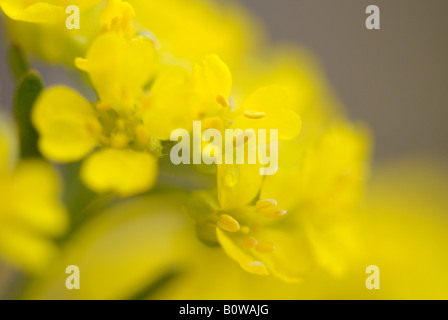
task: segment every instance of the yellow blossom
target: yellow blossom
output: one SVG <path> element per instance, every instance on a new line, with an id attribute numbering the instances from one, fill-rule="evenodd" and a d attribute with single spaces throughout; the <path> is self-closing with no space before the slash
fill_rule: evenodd
<path id="1" fill-rule="evenodd" d="M 11 163 L 11 148 L 5 148 L 11 145 L 3 128 L 1 128 L 0 137 L 0 245 L 0 255 L 8 262 L 28 272 L 40 272 L 56 252 L 57 249 L 52 240 L 63 235 L 68 225 L 68 217 L 64 207 L 59 200 L 59 191 L 60 185 L 58 177 L 50 165 L 40 160 L 31 160 L 21 161 L 16 164 Z"/>
<path id="2" fill-rule="evenodd" d="M 149 40 L 142 37 L 120 32 L 119 24 L 115 24 L 115 29 L 110 27 L 95 40 L 88 52 L 86 59 L 77 59 L 76 63 L 79 68 L 88 73 L 92 83 L 98 94 L 100 100 L 93 105 L 71 89 L 60 86 L 48 88 L 40 96 L 33 109 L 32 120 L 40 135 L 39 145 L 43 154 L 50 159 L 60 162 L 73 162 L 86 158 L 95 147 L 102 148 L 92 154 L 83 164 L 81 171 L 81 179 L 91 190 L 102 194 L 110 192 L 122 196 L 126 196 L 146 191 L 154 185 L 157 175 L 157 158 L 160 152 L 159 142 L 151 135 L 143 124 L 142 117 L 144 94 L 144 88 L 156 70 L 156 55 L 153 43 Z M 110 1 L 102 22 L 112 20 L 111 24 L 120 21 L 130 24 L 131 8 L 120 1 Z"/>
<path id="3" fill-rule="evenodd" d="M 186 207 L 199 229 L 198 236 L 209 242 L 218 242 L 229 257 L 237 261 L 244 270 L 257 274 L 272 274 L 288 282 L 297 282 L 316 267 L 324 267 L 336 273 L 341 271 L 343 267 L 334 249 L 337 242 L 341 249 L 356 250 L 351 241 L 349 218 L 360 198 L 367 173 L 366 162 L 369 155 L 367 138 L 362 131 L 345 124 L 336 124 L 306 149 L 297 148 L 295 140 L 282 143 L 279 151 L 287 160 L 280 162 L 278 173 L 264 178 L 259 174 L 257 165 L 244 164 L 240 165 L 218 164 L 217 198 L 213 197 L 214 191 L 193 195 Z M 334 159 L 331 164 L 325 165 L 330 159 Z M 316 164 L 319 173 L 313 171 Z M 202 206 L 195 204 L 202 201 Z"/>

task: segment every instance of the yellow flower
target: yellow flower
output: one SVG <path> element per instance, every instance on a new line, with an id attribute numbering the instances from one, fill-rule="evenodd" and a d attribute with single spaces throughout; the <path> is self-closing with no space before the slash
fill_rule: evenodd
<path id="1" fill-rule="evenodd" d="M 227 128 L 244 130 L 249 129 L 279 129 L 279 139 L 291 140 L 299 134 L 301 127 L 301 119 L 296 113 L 288 108 L 287 94 L 281 87 L 274 85 L 261 88 L 250 95 L 243 104 L 232 105 L 231 101 L 232 81 L 232 75 L 226 64 L 216 55 L 209 55 L 204 58 L 201 64 L 194 65 L 193 71 L 177 66 L 170 67 L 163 71 L 155 81 L 145 107 L 144 120 L 155 137 L 164 140 L 168 140 L 172 131 L 178 128 L 191 130 L 193 120 L 203 120 L 204 124 L 203 129 L 210 127 L 210 122 L 213 122 L 213 127 L 222 131 Z M 266 140 L 269 144 L 269 134 Z"/>
<path id="2" fill-rule="evenodd" d="M 187 250 L 190 237 L 186 237 L 189 225 L 180 212 L 181 204 L 185 199 L 185 195 L 177 192 L 161 192 L 150 195 L 142 196 L 127 200 L 96 215 L 75 234 L 66 244 L 63 249 L 64 254 L 58 257 L 42 276 L 35 279 L 27 289 L 23 298 L 37 299 L 51 299 L 52 297 L 60 299 L 129 299 L 136 295 L 148 285 L 156 284 L 160 277 L 169 276 L 177 264 L 188 257 L 191 252 Z M 75 264 L 81 269 L 81 290 L 67 290 L 64 285 L 67 275 L 62 271 L 70 264 Z"/>
<path id="3" fill-rule="evenodd" d="M 0 254 L 8 262 L 29 272 L 40 272 L 56 252 L 57 248 L 51 241 L 56 238 L 63 235 L 67 228 L 68 218 L 66 211 L 58 199 L 60 186 L 58 177 L 50 165 L 42 161 L 36 160 L 21 161 L 15 165 L 11 162 L 11 142 L 6 139 L 5 133 L 2 127 L 0 135 Z"/>
<path id="4" fill-rule="evenodd" d="M 224 109 L 218 102 L 218 96 L 225 100 L 230 96 L 231 86 L 231 75 L 229 70 L 225 64 L 215 55 L 211 55 L 206 57 L 201 65 L 195 65 L 193 72 L 181 66 L 172 66 L 165 68 L 156 79 L 145 102 L 145 109 L 143 117 L 145 123 L 153 136 L 162 140 L 169 140 L 172 131 L 179 128 L 191 130 L 192 126 L 194 120 L 200 120 L 207 117 L 220 116 L 224 113 L 230 111 Z"/>
<path id="5" fill-rule="evenodd" d="M 52 23 L 60 21 L 67 17 L 66 12 L 66 8 L 71 5 L 77 5 L 82 12 L 100 3 L 103 0 L 49 0 L 45 1 L 39 0 L 0 0 L 0 6 L 7 16 L 15 20 L 38 23 Z"/>
<path id="6" fill-rule="evenodd" d="M 87 72 L 100 99 L 93 105 L 79 94 L 69 88 L 58 86 L 46 89 L 40 96 L 33 109 L 32 120 L 40 135 L 39 145 L 42 152 L 49 159 L 60 162 L 73 162 L 86 158 L 95 147 L 101 148 L 85 161 L 81 169 L 81 179 L 89 188 L 98 193 L 112 192 L 121 196 L 127 196 L 146 191 L 155 184 L 157 175 L 157 159 L 161 148 L 159 142 L 151 136 L 142 120 L 144 88 L 156 71 L 156 53 L 152 42 L 140 36 L 136 37 L 121 22 L 131 23 L 132 11 L 128 5 L 120 5 L 122 1 L 111 1 L 105 12 L 103 21 L 108 27 L 93 43 L 88 52 L 86 59 L 77 59 L 76 63 L 79 68 Z"/>
<path id="7" fill-rule="evenodd" d="M 142 27 L 152 32 L 158 40 L 165 59 L 172 62 L 189 65 L 200 62 L 206 55 L 216 52 L 233 67 L 240 62 L 246 52 L 253 48 L 258 41 L 259 36 L 258 27 L 250 16 L 239 6 L 228 3 L 219 4 L 213 1 L 187 0 L 171 0 L 159 1 L 131 0 L 130 2 L 138 14 L 137 21 Z"/>
<path id="8" fill-rule="evenodd" d="M 95 111 L 91 104 L 77 93 L 67 87 L 53 87 L 45 90 L 40 96 L 33 109 L 32 118 L 33 122 L 40 135 L 39 146 L 42 153 L 50 159 L 59 162 L 72 162 L 80 160 L 88 156 L 95 147 L 102 147 L 99 151 L 94 152 L 84 163 L 81 172 L 82 179 L 87 186 L 97 193 L 113 192 L 121 196 L 126 196 L 145 191 L 154 185 L 157 174 L 157 157 L 160 147 L 156 140 L 145 134 L 145 130 L 138 118 L 122 119 L 115 113 L 101 112 Z"/>
<path id="9" fill-rule="evenodd" d="M 278 173 L 264 178 L 259 174 L 258 165 L 232 165 L 226 164 L 218 165 L 217 198 L 213 191 L 194 193 L 187 205 L 187 209 L 195 221 L 199 238 L 210 244 L 218 242 L 229 257 L 238 262 L 243 269 L 251 273 L 265 275 L 271 273 L 281 279 L 290 282 L 300 281 L 303 276 L 318 266 L 327 268 L 336 273 L 341 272 L 343 266 L 334 247 L 341 249 L 351 245 L 349 219 L 343 220 L 352 212 L 360 199 L 367 172 L 366 163 L 369 153 L 367 136 L 361 131 L 346 124 L 335 124 L 309 147 L 299 148 L 296 141 L 282 143 L 279 151 L 281 160 Z"/>

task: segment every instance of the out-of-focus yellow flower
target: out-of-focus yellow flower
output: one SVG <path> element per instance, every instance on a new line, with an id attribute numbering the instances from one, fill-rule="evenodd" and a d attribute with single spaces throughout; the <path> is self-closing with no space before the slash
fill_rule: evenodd
<path id="1" fill-rule="evenodd" d="M 71 5 L 76 5 L 82 11 L 86 10 L 102 1 L 103 0 L 58 0 L 60 1 L 51 0 L 0 0 L 0 7 L 9 17 L 15 20 L 38 23 L 52 23 L 62 21 L 66 18 L 66 8 Z"/>
<path id="2" fill-rule="evenodd" d="M 73 57 L 83 56 L 97 33 L 117 26 L 126 24 L 126 19 L 133 10 L 127 10 L 128 14 L 115 21 L 117 9 L 123 6 L 130 8 L 129 3 L 137 9 L 137 23 L 135 27 L 138 31 L 156 38 L 161 50 L 164 61 L 187 66 L 201 61 L 203 57 L 213 52 L 217 52 L 232 66 L 237 65 L 246 53 L 258 43 L 259 29 L 250 16 L 240 7 L 233 4 L 219 4 L 209 1 L 187 0 L 169 0 L 160 2 L 139 0 L 126 2 L 118 1 L 107 1 L 111 6 L 105 11 L 104 1 L 97 1 L 78 1 L 82 14 L 81 18 L 82 26 L 80 30 L 67 30 L 64 26 L 64 20 L 61 26 L 56 28 L 51 24 L 31 24 L 18 21 L 8 21 L 9 32 L 15 42 L 20 43 L 26 50 L 37 54 L 46 61 L 73 66 Z M 51 1 L 32 1 L 43 6 L 45 10 L 49 8 L 66 18 L 64 2 L 50 5 Z M 29 3 L 23 0 L 1 0 L 16 11 L 22 13 Z M 44 19 L 50 21 L 47 14 L 41 14 L 33 18 L 39 21 Z M 110 22 L 105 30 L 105 20 Z M 68 4 L 76 4 L 77 1 L 72 1 Z"/>
<path id="3" fill-rule="evenodd" d="M 288 282 L 298 282 L 316 266 L 327 268 L 334 272 L 341 272 L 343 265 L 338 256 L 336 249 L 344 250 L 348 247 L 356 247 L 351 240 L 349 215 L 361 198 L 361 194 L 367 173 L 367 163 L 369 155 L 368 138 L 363 132 L 346 124 L 337 124 L 320 136 L 309 148 L 300 148 L 295 141 L 282 143 L 280 150 L 281 160 L 278 172 L 274 175 L 263 178 L 259 173 L 257 165 L 218 165 L 217 199 L 213 191 L 194 194 L 187 205 L 187 209 L 196 223 L 199 237 L 207 243 L 219 243 L 230 257 L 238 262 L 244 270 L 257 274 L 272 274 Z"/>
<path id="4" fill-rule="evenodd" d="M 274 193 L 279 204 L 287 209 L 297 206 L 310 207 L 320 207 L 335 210 L 339 208 L 351 207 L 362 199 L 363 190 L 369 174 L 369 164 L 371 148 L 370 134 L 364 126 L 354 126 L 344 122 L 336 122 L 321 134 L 306 144 L 302 141 L 296 141 L 288 144 L 284 143 L 283 157 L 279 160 L 280 164 L 278 172 L 274 175 L 266 177 L 261 196 L 267 198 L 272 197 Z M 291 190 L 297 190 L 295 198 L 288 195 Z"/>
<path id="5" fill-rule="evenodd" d="M 142 101 L 144 97 L 144 88 L 154 74 L 157 63 L 153 43 L 148 39 L 123 32 L 127 27 L 115 22 L 122 21 L 130 22 L 128 18 L 130 14 L 128 5 L 116 5 L 117 1 L 110 1 L 105 12 L 106 17 L 102 19 L 106 25 L 115 27 L 101 34 L 93 43 L 87 54 L 87 59 L 77 59 L 77 66 L 88 73 L 100 99 L 93 107 L 87 100 L 71 89 L 59 86 L 46 89 L 40 96 L 33 109 L 32 120 L 40 135 L 39 145 L 43 154 L 50 159 L 60 162 L 71 162 L 83 159 L 96 147 L 103 148 L 95 153 L 81 167 L 81 178 L 87 186 L 97 193 L 113 192 L 121 196 L 126 196 L 146 191 L 155 184 L 157 175 L 157 157 L 160 151 L 159 142 L 151 136 L 142 122 Z M 110 17 L 114 22 L 108 23 Z"/>
<path id="6" fill-rule="evenodd" d="M 300 139 L 305 142 L 313 138 L 336 119 L 343 118 L 344 111 L 326 80 L 320 67 L 314 57 L 303 48 L 291 46 L 282 46 L 271 48 L 264 48 L 244 62 L 244 67 L 236 68 L 234 74 L 236 80 L 246 92 L 252 92 L 258 88 L 274 84 L 280 85 L 286 91 L 288 98 L 288 107 L 301 116 L 303 124 Z"/>
<path id="7" fill-rule="evenodd" d="M 227 63 L 233 66 L 242 59 L 243 55 L 255 45 L 259 37 L 258 29 L 252 19 L 241 7 L 228 3 L 217 3 L 213 1 L 191 0 L 173 0 L 159 1 L 131 0 L 130 2 L 137 12 L 137 22 L 144 28 L 152 32 L 158 40 L 162 51 L 166 55 L 165 59 L 172 61 L 178 61 L 183 64 L 198 63 L 207 55 L 214 52 L 218 53 Z"/>
<path id="8" fill-rule="evenodd" d="M 131 299 L 152 285 L 156 287 L 159 279 L 168 276 L 172 273 L 182 272 L 182 260 L 190 260 L 189 242 L 195 239 L 188 234 L 190 227 L 181 213 L 181 207 L 185 199 L 185 194 L 174 192 L 157 192 L 149 196 L 143 196 L 128 200 L 98 214 L 78 231 L 63 248 L 63 254 L 47 269 L 45 273 L 30 285 L 23 298 L 36 299 Z M 81 290 L 67 290 L 63 284 L 67 276 L 65 272 L 66 267 L 74 263 L 80 268 L 81 276 Z"/>
<path id="9" fill-rule="evenodd" d="M 0 255 L 12 264 L 29 272 L 40 272 L 57 250 L 51 239 L 61 236 L 66 230 L 68 222 L 68 217 L 64 208 L 58 199 L 60 185 L 57 175 L 49 164 L 38 160 L 30 160 L 22 161 L 15 165 L 11 163 L 11 142 L 7 139 L 3 128 L 1 128 L 0 137 Z"/>
<path id="10" fill-rule="evenodd" d="M 356 254 L 336 250 L 347 267 L 344 272 L 337 275 L 318 268 L 298 284 L 287 283 L 273 277 L 260 277 L 244 271 L 217 248 L 205 246 L 192 237 L 193 230 L 180 213 L 185 195 L 172 193 L 152 195 L 130 200 L 99 215 L 80 229 L 65 247 L 64 254 L 41 276 L 34 281 L 22 298 L 41 299 L 123 299 L 136 298 L 159 299 L 329 299 L 447 299 L 448 278 L 445 273 L 448 256 L 446 249 L 448 222 L 445 215 L 448 205 L 445 195 L 447 188 L 447 166 L 424 161 L 398 162 L 392 165 L 377 167 L 370 189 L 371 195 L 367 200 L 362 214 L 355 215 L 357 228 L 353 240 L 363 249 Z M 66 280 L 65 267 L 77 260 L 81 271 L 81 290 L 67 290 L 62 284 Z M 380 290 L 367 290 L 366 285 L 366 267 L 373 264 L 380 267 Z"/>
<path id="11" fill-rule="evenodd" d="M 448 205 L 446 197 L 448 172 L 446 165 L 432 161 L 400 160 L 388 165 L 380 165 L 373 170 L 373 176 L 362 211 L 353 216 L 356 222 L 351 241 L 360 246 L 356 253 L 342 251 L 339 242 L 334 243 L 334 251 L 345 264 L 344 272 L 335 274 L 319 268 L 308 274 L 300 284 L 293 284 L 282 282 L 272 277 L 259 277 L 249 274 L 231 262 L 218 250 L 197 244 L 192 244 L 191 252 L 195 253 L 196 259 L 191 259 L 185 269 L 190 270 L 187 274 L 173 279 L 156 292 L 147 295 L 147 299 L 220 299 L 224 300 L 241 299 L 442 299 L 448 299 L 446 267 L 448 263 L 448 253 L 446 249 L 448 241 L 448 220 L 446 216 Z M 366 289 L 366 268 L 370 265 L 377 265 L 380 271 L 380 290 L 370 290 Z"/>
<path id="12" fill-rule="evenodd" d="M 54 65 L 59 64 L 73 68 L 75 67 L 74 61 L 76 57 L 84 56 L 88 48 L 100 30 L 99 23 L 91 23 L 91 21 L 98 21 L 103 8 L 102 3 L 81 13 L 81 28 L 68 30 L 65 26 L 64 20 L 58 25 L 51 24 L 31 23 L 4 18 L 9 36 L 13 42 L 21 46 L 25 51 L 35 55 L 41 59 Z"/>

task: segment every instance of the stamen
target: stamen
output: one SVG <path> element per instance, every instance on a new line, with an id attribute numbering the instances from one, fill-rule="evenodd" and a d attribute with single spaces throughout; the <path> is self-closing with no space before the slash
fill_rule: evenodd
<path id="1" fill-rule="evenodd" d="M 240 230 L 240 226 L 237 220 L 236 220 L 232 217 L 226 214 L 222 214 L 217 222 L 218 227 L 226 231 L 231 232 L 237 232 Z"/>
<path id="2" fill-rule="evenodd" d="M 286 214 L 288 212 L 285 210 L 277 209 L 279 210 L 270 211 L 265 213 L 264 216 L 270 218 L 274 218 L 282 216 Z"/>
<path id="3" fill-rule="evenodd" d="M 253 237 L 248 237 L 244 239 L 242 245 L 243 249 L 248 250 L 255 248 L 255 247 L 258 243 L 258 241 Z"/>
<path id="4" fill-rule="evenodd" d="M 265 117 L 266 115 L 266 113 L 262 112 L 246 110 L 245 112 L 244 110 L 244 116 L 251 119 L 260 119 Z"/>
<path id="5" fill-rule="evenodd" d="M 272 199 L 261 199 L 263 200 L 259 200 L 256 204 L 257 209 L 260 210 L 266 210 L 275 208 L 278 205 L 276 200 Z"/>
<path id="6" fill-rule="evenodd" d="M 225 97 L 223 94 L 219 94 L 216 96 L 216 100 L 222 107 L 226 108 L 230 108 L 230 106 L 229 102 Z"/>
<path id="7" fill-rule="evenodd" d="M 270 253 L 274 251 L 275 247 L 273 243 L 266 241 L 258 241 L 258 242 L 255 248 L 258 252 L 263 253 Z"/>

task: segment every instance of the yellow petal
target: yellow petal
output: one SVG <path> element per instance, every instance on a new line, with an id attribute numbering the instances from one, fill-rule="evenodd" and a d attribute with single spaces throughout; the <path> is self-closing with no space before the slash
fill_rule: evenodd
<path id="1" fill-rule="evenodd" d="M 29 299 L 130 299 L 152 285 L 157 285 L 159 279 L 170 275 L 176 265 L 184 266 L 183 261 L 190 261 L 192 251 L 188 249 L 185 228 L 190 232 L 189 226 L 182 214 L 182 204 L 185 199 L 180 193 L 169 192 L 145 197 L 140 197 L 125 201 L 102 212 L 98 212 L 72 236 L 63 249 L 64 254 L 54 261 L 41 277 L 37 278 L 27 289 L 24 298 Z M 68 265 L 77 265 L 80 270 L 80 290 L 67 290 L 65 283 L 68 276 L 65 272 Z M 179 278 L 184 275 L 181 268 Z"/>
<path id="2" fill-rule="evenodd" d="M 236 164 L 232 165 L 223 164 L 217 166 L 217 174 L 218 198 L 222 209 L 236 208 L 250 203 L 257 195 L 261 186 L 262 178 L 259 171 L 259 166 L 255 164 L 248 164 L 240 165 Z"/>
<path id="3" fill-rule="evenodd" d="M 134 151 L 129 149 L 103 149 L 96 152 L 85 161 L 81 169 L 81 179 L 89 188 L 98 193 L 105 193 L 112 192 L 124 197 L 129 196 L 143 192 L 149 189 L 156 183 L 157 175 L 157 157 L 147 153 Z"/>
<path id="4" fill-rule="evenodd" d="M 219 3 L 215 1 L 195 1 L 173 0 L 156 1 L 140 0 L 130 0 L 138 14 L 137 19 L 144 29 L 151 30 L 161 41 L 163 46 L 173 56 L 195 62 L 200 62 L 206 55 L 217 52 L 227 63 L 232 64 L 239 61 L 241 57 L 258 39 L 258 31 L 251 17 L 238 6 L 227 3 Z"/>
<path id="5" fill-rule="evenodd" d="M 345 123 L 336 123 L 327 131 L 322 135 L 315 145 L 314 145 L 306 152 L 303 164 L 303 196 L 305 201 L 321 206 L 325 205 L 330 208 L 334 208 L 342 206 L 351 206 L 356 203 L 361 199 L 364 184 L 366 181 L 369 170 L 368 162 L 370 155 L 370 138 L 369 133 L 363 126 L 355 126 Z"/>
<path id="6" fill-rule="evenodd" d="M 147 127 L 151 136 L 161 140 L 169 140 L 173 130 L 181 128 L 190 131 L 194 122 L 198 117 L 199 110 L 201 107 L 200 99 L 194 92 L 191 80 L 191 73 L 183 67 L 170 67 L 158 76 L 151 90 L 151 95 L 147 100 L 145 104 L 145 112 L 143 116 L 143 121 Z"/>
<path id="7" fill-rule="evenodd" d="M 47 157 L 53 160 L 61 162 L 71 162 L 81 159 L 95 147 L 97 143 L 97 136 L 100 130 L 100 124 L 97 119 L 93 109 L 89 102 L 76 92 L 66 87 L 58 86 L 47 89 L 43 92 L 38 99 L 32 111 L 32 121 L 40 135 L 39 146 L 42 153 Z"/>
<path id="8" fill-rule="evenodd" d="M 300 282 L 304 276 L 310 273 L 315 267 L 316 262 L 314 258 L 312 249 L 310 245 L 306 233 L 297 226 L 293 226 L 291 222 L 287 227 L 281 229 L 277 229 L 264 227 L 260 232 L 255 235 L 255 239 L 265 239 L 274 245 L 273 250 L 268 252 L 261 252 L 253 250 L 254 256 L 265 264 L 270 273 L 287 282 Z"/>
<path id="9" fill-rule="evenodd" d="M 54 257 L 57 252 L 57 247 L 48 239 L 39 235 L 34 234 L 18 226 L 2 226 L 0 228 L 0 253 L 3 259 L 13 265 L 30 273 L 38 273 L 44 270 L 51 258 Z"/>
<path id="10" fill-rule="evenodd" d="M 114 109 L 118 112 L 129 112 L 134 106 L 135 100 L 141 96 L 144 87 L 149 81 L 156 69 L 156 54 L 153 43 L 149 40 L 141 37 L 132 40 L 128 40 L 114 33 L 106 33 L 97 38 L 89 50 L 87 56 L 87 60 L 83 62 L 82 69 L 87 71 L 94 86 L 102 102 L 106 104 L 111 104 Z"/>
<path id="11" fill-rule="evenodd" d="M 221 245 L 223 249 L 229 257 L 239 263 L 242 268 L 246 271 L 254 274 L 261 275 L 268 275 L 269 273 L 265 265 L 261 262 L 248 255 L 240 248 L 227 236 L 225 232 L 217 228 L 216 231 L 218 240 Z"/>
<path id="12" fill-rule="evenodd" d="M 299 115 L 289 108 L 288 96 L 285 90 L 281 86 L 273 85 L 260 88 L 250 95 L 243 104 L 242 111 L 248 111 L 254 114 L 264 113 L 264 117 L 248 117 L 243 114 L 238 117 L 234 120 L 233 128 L 239 128 L 243 130 L 252 129 L 264 129 L 268 130 L 273 129 L 278 129 L 278 138 L 281 140 L 291 140 L 298 136 L 301 130 L 301 119 Z"/>
<path id="13" fill-rule="evenodd" d="M 100 23 L 103 29 L 107 31 L 111 30 L 113 28 L 120 32 L 125 32 L 131 27 L 131 23 L 135 16 L 135 12 L 132 6 L 127 2 L 119 0 L 109 0 L 105 9 L 100 19 Z"/>
<path id="14" fill-rule="evenodd" d="M 68 225 L 68 218 L 67 213 L 58 199 L 60 185 L 59 180 L 54 170 L 49 164 L 42 161 L 29 161 L 19 162 L 13 173 L 10 187 L 16 197 L 11 209 L 14 211 L 14 220 L 23 226 L 33 230 L 36 233 L 55 236 L 60 236 L 65 232 Z"/>
<path id="15" fill-rule="evenodd" d="M 219 95 L 223 96 L 228 99 L 232 88 L 232 76 L 229 69 L 225 63 L 216 55 L 209 55 L 203 60 L 202 65 L 197 67 L 195 70 L 195 75 L 196 79 L 201 87 L 211 93 L 212 99 L 215 99 Z"/>
<path id="16" fill-rule="evenodd" d="M 19 163 L 11 175 L 0 175 L 0 193 L 3 197 L 0 203 L 0 253 L 6 260 L 24 270 L 33 273 L 38 272 L 44 267 L 56 250 L 55 246 L 51 242 L 52 238 L 63 235 L 68 225 L 68 215 L 58 198 L 59 194 L 59 185 L 57 177 L 51 166 L 47 162 L 32 160 L 28 160 Z"/>

